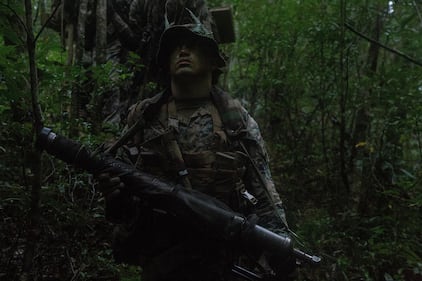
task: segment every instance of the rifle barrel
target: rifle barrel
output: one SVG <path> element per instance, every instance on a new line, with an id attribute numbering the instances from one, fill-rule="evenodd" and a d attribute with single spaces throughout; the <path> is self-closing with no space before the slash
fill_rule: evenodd
<path id="1" fill-rule="evenodd" d="M 128 164 L 117 160 L 109 155 L 94 155 L 80 143 L 56 134 L 50 128 L 43 128 L 40 132 L 37 139 L 37 146 L 45 150 L 50 154 L 70 164 L 95 174 L 105 169 L 114 174 L 118 174 L 129 190 L 140 197 L 150 201 L 158 207 L 195 226 L 199 229 L 211 230 L 214 236 L 232 241 L 238 241 L 246 247 L 252 246 L 267 251 L 283 255 L 292 255 L 301 260 L 314 264 L 319 263 L 321 259 L 316 256 L 312 256 L 294 248 L 292 240 L 287 236 L 279 235 L 261 226 L 252 224 L 241 214 L 235 212 L 222 202 L 212 197 L 194 190 L 190 190 L 158 178 L 153 175 L 140 171 Z"/>

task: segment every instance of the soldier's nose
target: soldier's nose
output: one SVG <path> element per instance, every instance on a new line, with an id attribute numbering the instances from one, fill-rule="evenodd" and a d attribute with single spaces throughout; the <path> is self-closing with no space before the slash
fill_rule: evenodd
<path id="1" fill-rule="evenodd" d="M 189 51 L 188 47 L 184 46 L 181 46 L 179 53 L 179 57 L 189 56 L 187 55 L 189 55 Z"/>

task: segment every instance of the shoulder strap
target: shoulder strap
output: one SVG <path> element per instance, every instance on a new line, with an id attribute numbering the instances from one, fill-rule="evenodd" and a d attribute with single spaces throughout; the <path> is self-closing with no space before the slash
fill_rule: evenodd
<path id="1" fill-rule="evenodd" d="M 208 103 L 206 107 L 207 109 L 211 114 L 213 125 L 213 129 L 214 133 L 216 133 L 222 129 L 223 128 L 224 128 L 220 114 L 214 103 Z"/>
<path id="2" fill-rule="evenodd" d="M 211 96 L 216 107 L 220 115 L 222 123 L 224 126 L 225 131 L 229 138 L 235 139 L 239 138 L 246 128 L 246 121 L 242 113 L 242 107 L 239 101 L 233 98 L 228 94 L 215 86 L 211 92 Z"/>
<path id="3" fill-rule="evenodd" d="M 228 94 L 217 88 L 211 93 L 215 103 L 220 113 L 227 134 L 231 139 L 236 141 L 241 151 L 245 154 L 258 178 L 261 185 L 264 189 L 267 195 L 273 203 L 278 201 L 271 192 L 267 182 L 258 167 L 258 164 L 250 153 L 250 147 L 246 141 L 248 140 L 247 123 L 246 119 L 239 101 L 230 97 Z"/>
<path id="4" fill-rule="evenodd" d="M 177 170 L 177 174 L 178 178 L 183 185 L 188 189 L 192 189 L 192 186 L 188 176 L 189 175 L 179 144 L 175 135 L 179 130 L 179 122 L 177 116 L 176 104 L 174 99 L 170 99 L 170 100 L 167 104 L 167 115 L 168 119 L 167 121 L 168 133 L 162 137 L 164 142 L 165 142 L 165 146 L 168 152 L 171 159 Z"/>
<path id="5" fill-rule="evenodd" d="M 167 89 L 148 99 L 147 99 L 143 108 L 142 113 L 142 118 L 146 120 L 147 121 L 151 121 L 154 117 L 155 113 L 159 112 L 159 111 L 164 104 L 167 103 L 168 100 L 171 96 L 170 90 L 168 89 Z"/>
<path id="6" fill-rule="evenodd" d="M 107 153 L 115 153 L 117 149 L 129 141 L 144 125 L 146 121 L 150 121 L 156 112 L 158 112 L 163 104 L 167 101 L 170 95 L 169 90 L 164 90 L 151 98 L 143 100 L 137 103 L 130 107 L 128 117 L 128 125 L 130 126 L 124 133 L 111 147 L 106 150 Z"/>

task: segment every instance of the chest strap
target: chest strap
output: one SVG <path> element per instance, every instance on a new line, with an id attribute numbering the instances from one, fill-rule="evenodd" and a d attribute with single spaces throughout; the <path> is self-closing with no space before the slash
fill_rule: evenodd
<path id="1" fill-rule="evenodd" d="M 170 159 L 174 164 L 177 170 L 178 176 L 182 184 L 188 189 L 192 189 L 191 183 L 188 177 L 188 171 L 186 167 L 180 147 L 177 141 L 176 135 L 179 131 L 179 121 L 177 118 L 177 114 L 175 102 L 172 97 L 167 105 L 167 125 L 170 133 L 164 135 L 163 138 L 165 145 L 170 157 Z"/>
<path id="2" fill-rule="evenodd" d="M 177 141 L 176 135 L 179 133 L 179 118 L 177 112 L 176 103 L 174 98 L 170 98 L 169 102 L 167 104 L 167 126 L 170 132 L 174 133 L 167 134 L 164 138 L 166 142 L 166 146 L 172 161 L 175 165 L 178 172 L 178 176 L 186 187 L 191 188 L 191 184 L 188 177 L 189 174 L 181 151 L 180 146 Z M 213 125 L 213 133 L 218 134 L 220 138 L 226 139 L 226 137 L 222 130 L 223 125 L 219 113 L 217 109 L 210 100 L 206 105 L 206 108 L 210 114 L 212 119 Z"/>

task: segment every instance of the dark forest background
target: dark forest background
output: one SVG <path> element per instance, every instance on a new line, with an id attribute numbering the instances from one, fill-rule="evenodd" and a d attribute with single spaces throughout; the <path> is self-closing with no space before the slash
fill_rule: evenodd
<path id="1" fill-rule="evenodd" d="M 316 268 L 304 267 L 299 269 L 299 280 L 422 280 L 422 1 L 405 1 L 250 0 L 209 0 L 209 8 L 230 6 L 233 12 L 236 42 L 221 45 L 230 62 L 229 72 L 220 77 L 220 85 L 238 98 L 258 121 L 270 152 L 273 176 L 287 209 L 288 221 L 298 236 L 297 246 L 323 257 L 322 265 Z M 124 123 L 124 112 L 131 103 L 149 95 L 159 88 L 156 72 L 150 58 L 154 45 L 129 47 L 120 45 L 118 18 L 127 21 L 124 11 L 130 1 L 116 1 L 114 8 L 105 0 L 59 1 L 44 0 L 30 1 L 0 0 L 0 280 L 139 280 L 137 268 L 113 263 L 110 246 L 112 227 L 104 218 L 103 200 L 96 190 L 92 177 L 34 149 L 35 132 L 44 124 L 93 148 L 118 135 Z M 134 30 L 136 40 L 141 40 L 144 33 Z"/>

